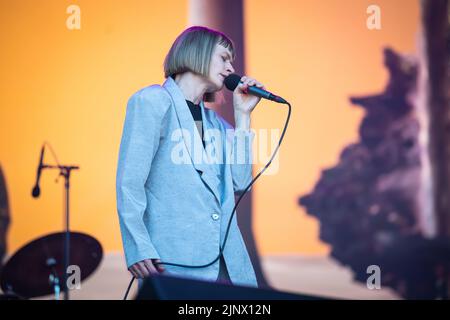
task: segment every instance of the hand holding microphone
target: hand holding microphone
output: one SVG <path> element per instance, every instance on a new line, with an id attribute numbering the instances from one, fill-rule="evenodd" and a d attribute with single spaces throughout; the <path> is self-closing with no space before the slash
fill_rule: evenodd
<path id="1" fill-rule="evenodd" d="M 256 105 L 260 100 L 260 98 L 264 98 L 278 103 L 282 103 L 286 104 L 288 102 L 282 98 L 271 93 L 265 90 L 265 87 L 259 82 L 254 79 L 247 77 L 246 76 L 242 77 L 236 74 L 230 74 L 224 81 L 226 88 L 234 92 L 234 97 L 237 101 L 235 102 L 238 104 L 240 103 L 244 105 L 244 110 L 249 109 L 250 113 Z M 258 97 L 257 99 L 249 97 L 245 97 L 246 94 L 251 96 Z M 245 108 L 246 103 L 251 106 L 251 108 Z"/>
<path id="2" fill-rule="evenodd" d="M 235 113 L 247 115 L 251 113 L 258 103 L 260 102 L 261 98 L 260 96 L 249 94 L 249 88 L 255 86 L 259 88 L 264 88 L 264 85 L 251 77 L 243 76 L 240 80 L 235 87 L 233 91 L 233 105 Z M 230 75 L 227 79 L 229 79 Z"/>

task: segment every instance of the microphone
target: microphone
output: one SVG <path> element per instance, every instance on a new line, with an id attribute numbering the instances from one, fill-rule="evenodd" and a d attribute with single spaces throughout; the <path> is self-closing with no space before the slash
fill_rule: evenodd
<path id="1" fill-rule="evenodd" d="M 39 184 L 41 174 L 43 167 L 43 163 L 44 151 L 45 145 L 43 145 L 41 149 L 39 164 L 37 170 L 36 182 L 34 187 L 32 190 L 32 196 L 35 198 L 39 197 L 40 193 L 40 189 Z"/>
<path id="2" fill-rule="evenodd" d="M 265 90 L 255 86 L 249 86 L 247 90 L 248 93 L 256 96 L 280 103 L 287 103 L 287 101 L 282 98 L 271 93 Z M 231 91 L 234 91 L 237 86 L 241 83 L 241 76 L 240 76 L 236 74 L 231 74 L 225 78 L 224 83 L 227 88 Z"/>

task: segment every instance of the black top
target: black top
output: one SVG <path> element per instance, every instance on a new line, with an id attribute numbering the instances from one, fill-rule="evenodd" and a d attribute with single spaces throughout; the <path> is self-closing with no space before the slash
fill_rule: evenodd
<path id="1" fill-rule="evenodd" d="M 188 100 L 186 100 L 187 104 L 189 108 L 198 130 L 202 140 L 203 146 L 205 147 L 204 137 L 203 133 L 202 118 L 201 106 L 199 105 L 200 104 L 196 105 L 192 102 Z"/>

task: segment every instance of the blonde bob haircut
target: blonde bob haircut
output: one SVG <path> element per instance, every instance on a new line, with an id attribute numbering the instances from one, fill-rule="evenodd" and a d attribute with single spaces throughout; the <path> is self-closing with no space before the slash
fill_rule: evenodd
<path id="1" fill-rule="evenodd" d="M 189 71 L 207 77 L 209 76 L 210 62 L 215 45 L 219 44 L 230 50 L 233 61 L 235 57 L 235 51 L 233 42 L 224 33 L 201 26 L 193 26 L 182 32 L 176 39 L 172 45 L 164 61 L 164 68 L 165 78 L 170 76 L 174 79 L 177 74 L 183 73 Z M 204 94 L 203 101 L 208 102 L 215 102 L 215 94 L 211 92 Z"/>

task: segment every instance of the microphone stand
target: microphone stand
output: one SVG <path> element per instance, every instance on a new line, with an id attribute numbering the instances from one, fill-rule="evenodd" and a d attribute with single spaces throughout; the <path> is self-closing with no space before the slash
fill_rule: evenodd
<path id="1" fill-rule="evenodd" d="M 70 264 L 70 231 L 69 224 L 70 220 L 69 209 L 69 201 L 70 179 L 70 175 L 72 170 L 78 170 L 80 166 L 48 165 L 44 165 L 43 163 L 42 168 L 45 169 L 60 169 L 60 175 L 64 177 L 65 179 L 64 187 L 65 191 L 65 229 L 64 254 L 63 263 L 64 267 L 63 274 L 63 281 L 62 286 L 64 294 L 64 300 L 69 300 L 69 292 L 67 286 L 67 270 Z"/>

